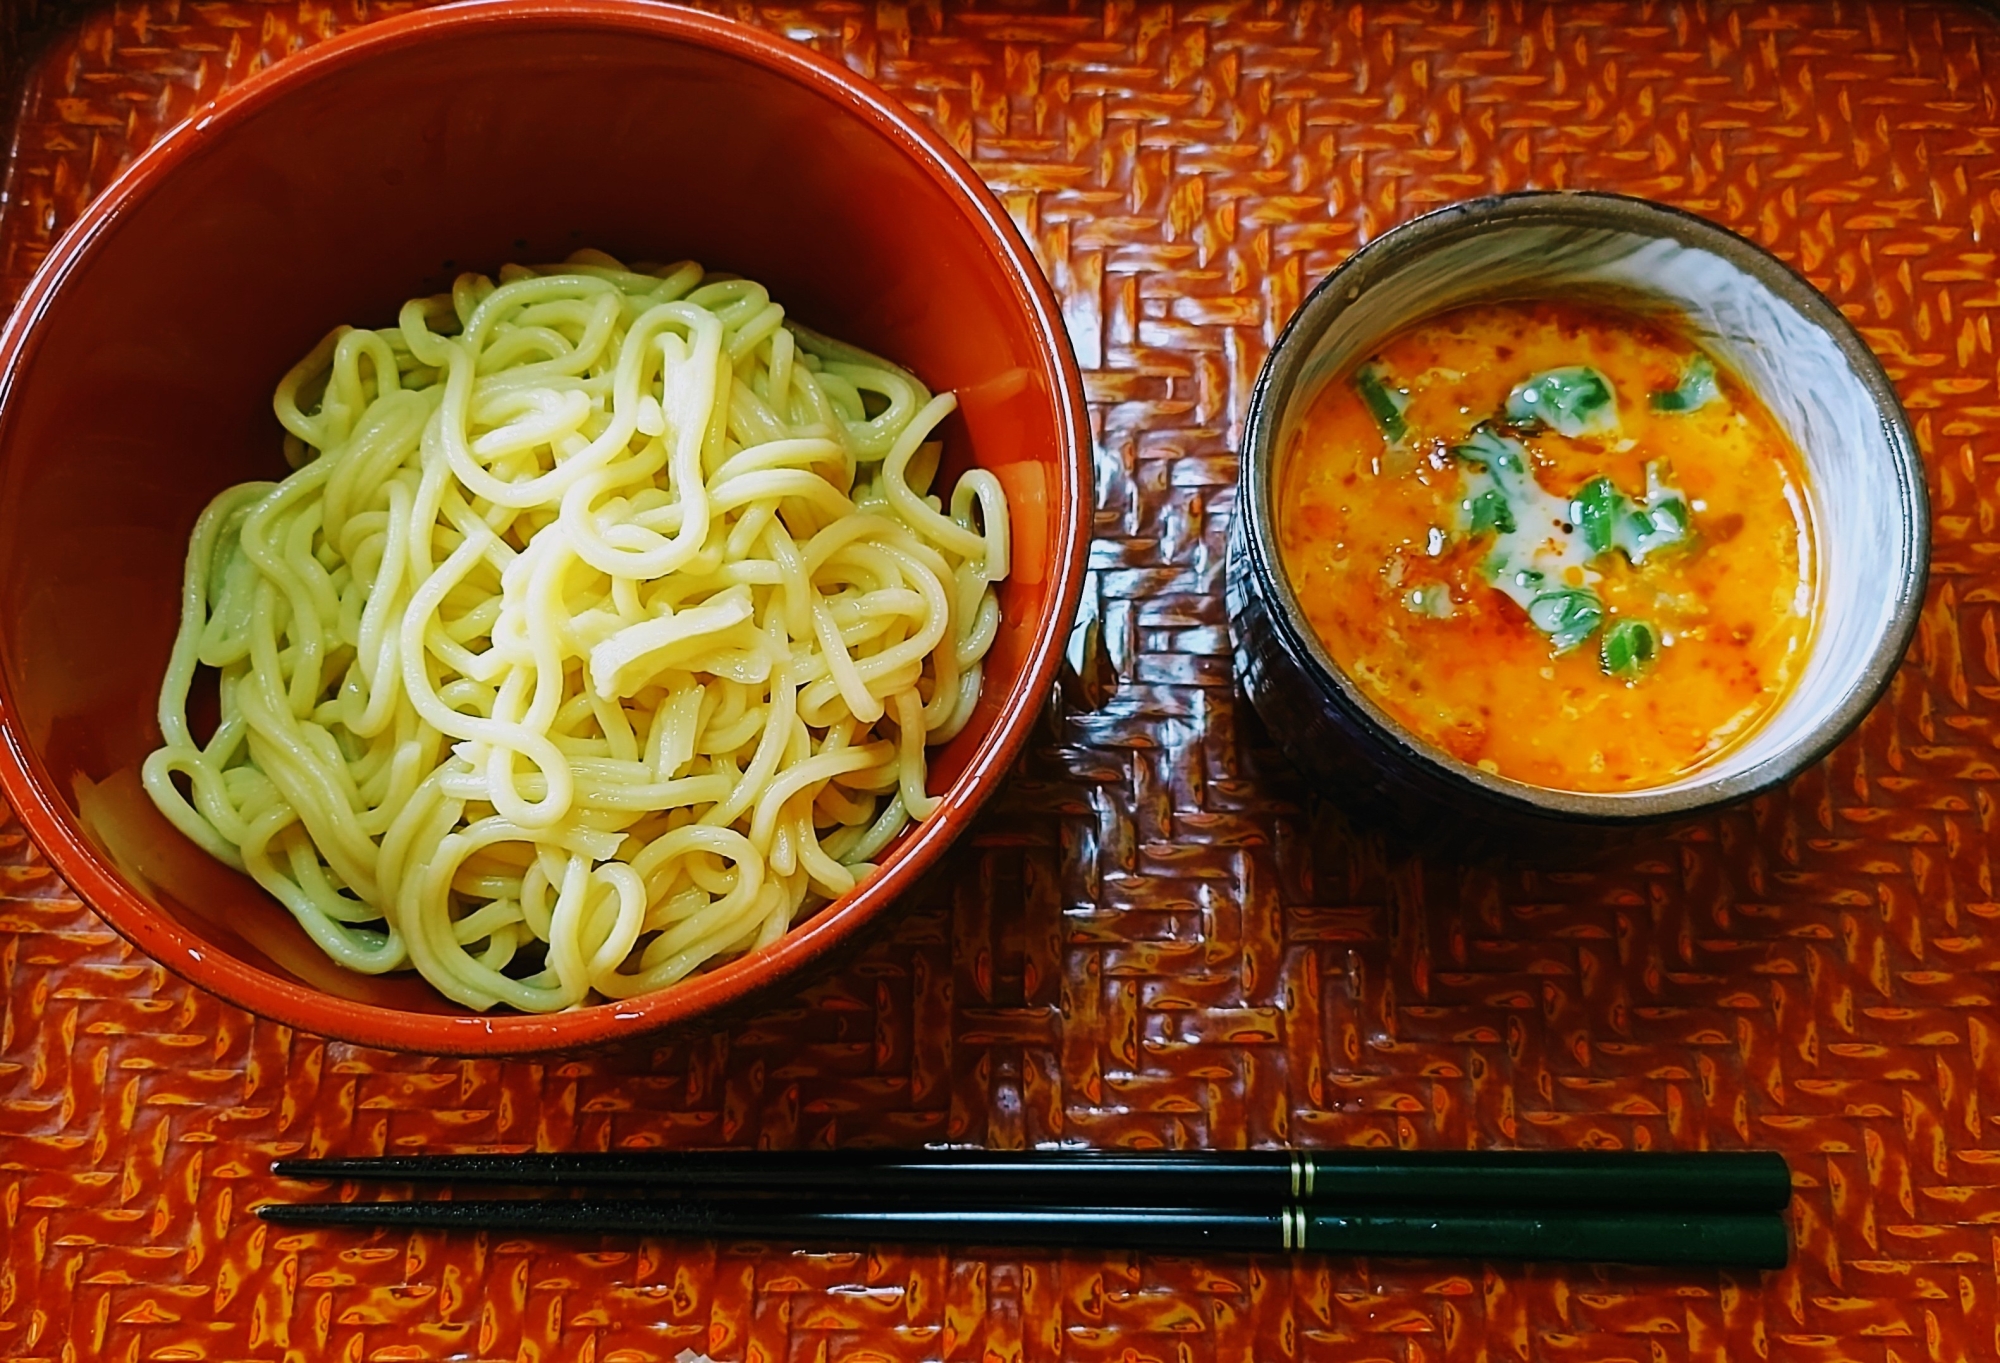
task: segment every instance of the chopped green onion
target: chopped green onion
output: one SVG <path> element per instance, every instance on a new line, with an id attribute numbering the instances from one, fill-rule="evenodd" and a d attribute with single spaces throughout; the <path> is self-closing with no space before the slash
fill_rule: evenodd
<path id="1" fill-rule="evenodd" d="M 1570 500 L 1570 515 L 1592 558 L 1615 549 L 1622 550 L 1633 564 L 1642 565 L 1650 554 L 1686 543 L 1692 536 L 1691 514 L 1684 494 L 1664 481 L 1657 463 L 1649 462 L 1646 467 L 1647 487 L 1644 503 L 1630 499 L 1603 475 L 1585 484 Z"/>
<path id="2" fill-rule="evenodd" d="M 1391 387 L 1380 363 L 1372 361 L 1356 371 L 1352 380 L 1353 386 L 1372 415 L 1386 440 L 1392 445 L 1402 442 L 1408 430 L 1405 414 L 1409 401 L 1407 393 Z"/>
<path id="3" fill-rule="evenodd" d="M 1606 631 L 1600 649 L 1601 668 L 1608 676 L 1627 680 L 1636 678 L 1651 666 L 1658 652 L 1658 638 L 1652 626 L 1642 620 L 1626 619 L 1618 622 Z"/>
<path id="4" fill-rule="evenodd" d="M 1517 526 L 1506 498 L 1497 489 L 1487 489 L 1467 502 L 1466 533 L 1475 536 L 1490 531 L 1511 535 Z"/>
<path id="5" fill-rule="evenodd" d="M 1620 511 L 1626 504 L 1626 499 L 1608 477 L 1599 476 L 1582 487 L 1572 500 L 1571 515 L 1592 556 L 1609 551 L 1616 541 L 1616 523 Z"/>
<path id="6" fill-rule="evenodd" d="M 1611 384 L 1601 373 L 1587 366 L 1574 366 L 1539 373 L 1512 389 L 1505 404 L 1506 421 L 1515 426 L 1547 426 L 1567 437 L 1614 432 L 1618 427 L 1617 407 Z"/>
<path id="7" fill-rule="evenodd" d="M 1466 441 L 1452 449 L 1453 456 L 1469 466 L 1470 496 L 1460 504 L 1459 529 L 1470 537 L 1492 532 L 1502 536 L 1514 534 L 1519 524 L 1514 501 L 1532 497 L 1535 486 L 1527 465 L 1525 447 L 1482 423 L 1471 432 Z"/>
<path id="8" fill-rule="evenodd" d="M 1549 636 L 1558 654 L 1569 652 L 1580 645 L 1596 631 L 1602 619 L 1602 606 L 1595 593 L 1587 589 L 1562 589 L 1538 596 L 1529 604 L 1528 611 L 1531 622 Z"/>
<path id="9" fill-rule="evenodd" d="M 1696 352 L 1674 389 L 1652 393 L 1650 402 L 1654 410 L 1669 413 L 1686 413 L 1700 409 L 1720 396 L 1715 368 L 1706 355 Z"/>
<path id="10" fill-rule="evenodd" d="M 1647 494 L 1644 506 L 1628 505 L 1629 513 L 1619 522 L 1615 543 L 1635 565 L 1642 565 L 1650 554 L 1687 543 L 1691 539 L 1692 524 L 1688 505 L 1682 493 L 1665 482 L 1656 462 L 1649 461 L 1646 466 Z"/>
<path id="11" fill-rule="evenodd" d="M 1453 448 L 1452 455 L 1476 467 L 1508 474 L 1522 474 L 1526 472 L 1525 447 L 1515 440 L 1499 434 L 1489 425 L 1483 422 L 1474 428 L 1465 442 Z"/>

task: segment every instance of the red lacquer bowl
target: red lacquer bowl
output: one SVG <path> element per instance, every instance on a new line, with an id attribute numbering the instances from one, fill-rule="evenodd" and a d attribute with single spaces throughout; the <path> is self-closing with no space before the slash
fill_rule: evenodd
<path id="1" fill-rule="evenodd" d="M 802 48 L 736 24 L 637 0 L 513 0 L 420 10 L 328 41 L 254 76 L 139 158 L 63 237 L 0 337 L 0 790 L 61 873 L 119 932 L 171 970 L 253 1012 L 323 1035 L 376 1046 L 444 1053 L 518 1053 L 579 1047 L 688 1021 L 818 957 L 892 904 L 961 830 L 1006 772 L 1044 700 L 1080 590 L 1090 502 L 1089 436 L 1079 376 L 1048 287 L 1002 208 L 948 147 L 882 92 Z M 1013 502 L 1014 567 L 977 717 L 933 758 L 940 809 L 888 853 L 877 876 L 770 947 L 653 996 L 550 1016 L 464 1014 L 415 977 L 353 976 L 329 964 L 277 902 L 182 839 L 146 800 L 137 772 L 158 739 L 155 696 L 174 632 L 185 540 L 201 506 L 227 483 L 284 473 L 270 396 L 282 372 L 335 322 L 388 325 L 405 297 L 446 287 L 457 270 L 560 257 L 586 244 L 632 259 L 689 258 L 761 281 L 801 321 L 902 362 L 962 403 L 945 432 L 950 458 L 994 469 Z"/>

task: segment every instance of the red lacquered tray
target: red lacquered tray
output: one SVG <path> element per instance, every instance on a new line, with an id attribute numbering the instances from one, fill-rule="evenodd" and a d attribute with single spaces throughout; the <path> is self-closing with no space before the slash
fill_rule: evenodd
<path id="1" fill-rule="evenodd" d="M 819 3 L 728 11 L 813 44 L 897 91 L 974 161 L 1030 236 L 1062 297 L 1095 407 L 1101 504 L 1086 608 L 1102 651 L 1002 798 L 936 881 L 839 972 L 804 981 L 794 1004 L 704 1038 L 547 1064 L 438 1061 L 324 1044 L 218 1005 L 132 952 L 69 894 L 10 822 L 0 838 L 0 1357 L 77 1360 L 661 1360 L 1059 1360 L 1975 1360 L 2000 1353 L 2000 898 L 1992 872 L 2000 711 L 2000 376 L 1992 325 L 2000 300 L 2000 21 L 1968 7 L 1910 5 L 1504 4 L 1106 6 L 1059 10 Z M 1856 320 L 1899 384 L 1933 472 L 1936 572 L 1919 642 L 1886 701 L 1835 757 L 1780 796 L 1593 869 L 1561 874 L 1390 856 L 1309 800 L 1231 689 L 1219 569 L 1241 420 L 1256 366 L 1306 287 L 1363 241 L 1430 206 L 1500 189 L 1611 188 L 1679 204 L 1747 233 L 1802 269 Z M 1780 1147 L 1796 1170 L 1794 1266 L 1774 1275 L 1093 1254 L 800 1253 L 766 1247 L 273 1233 L 247 1209 L 281 1190 L 264 1169 L 278 1153 L 542 1145 L 921 1143 L 1037 1144 Z M 398 6 L 231 1 L 78 7 L 0 2 L 0 35 L 23 84 L 0 248 L 10 298 L 84 202 L 163 129 L 257 66 Z"/>

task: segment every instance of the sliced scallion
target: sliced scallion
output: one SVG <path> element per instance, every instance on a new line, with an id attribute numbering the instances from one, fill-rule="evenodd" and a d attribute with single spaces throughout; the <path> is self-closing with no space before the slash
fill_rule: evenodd
<path id="1" fill-rule="evenodd" d="M 1618 519 L 1614 542 L 1634 565 L 1642 565 L 1651 554 L 1688 543 L 1692 535 L 1691 514 L 1685 497 L 1678 489 L 1667 484 L 1656 461 L 1646 464 L 1647 493 L 1644 505 L 1626 504 L 1626 513 Z"/>
<path id="2" fill-rule="evenodd" d="M 1358 368 L 1352 379 L 1352 385 L 1375 420 L 1385 439 L 1392 445 L 1399 444 L 1409 431 L 1405 415 L 1409 401 L 1408 393 L 1393 387 L 1379 361 L 1373 361 Z"/>
<path id="3" fill-rule="evenodd" d="M 1649 623 L 1634 619 L 1622 619 L 1606 630 L 1600 649 L 1601 669 L 1610 677 L 1626 680 L 1635 679 L 1649 669 L 1657 656 L 1659 643 L 1657 633 Z"/>
<path id="4" fill-rule="evenodd" d="M 1611 433 L 1619 428 L 1616 401 L 1610 381 L 1597 371 L 1587 366 L 1573 366 L 1538 373 L 1512 389 L 1505 404 L 1506 421 L 1515 426 L 1546 426 L 1566 437 Z"/>
<path id="5" fill-rule="evenodd" d="M 1585 588 L 1565 588 L 1543 594 L 1535 598 L 1528 607 L 1529 620 L 1547 635 L 1558 654 L 1569 652 L 1585 642 L 1597 629 L 1603 618 L 1603 607 L 1595 593 Z"/>
<path id="6" fill-rule="evenodd" d="M 1690 360 L 1675 388 L 1651 393 L 1651 405 L 1657 411 L 1665 413 L 1686 413 L 1701 409 L 1720 395 L 1715 368 L 1706 355 L 1697 352 Z"/>
<path id="7" fill-rule="evenodd" d="M 1608 477 L 1600 476 L 1584 485 L 1573 498 L 1571 510 L 1573 521 L 1593 556 L 1609 551 L 1616 542 L 1616 527 L 1620 512 L 1627 504 L 1626 499 Z"/>
<path id="8" fill-rule="evenodd" d="M 1510 535 L 1517 526 L 1506 497 L 1496 489 L 1489 489 L 1468 500 L 1465 518 L 1467 533 L 1474 536 L 1490 531 Z"/>

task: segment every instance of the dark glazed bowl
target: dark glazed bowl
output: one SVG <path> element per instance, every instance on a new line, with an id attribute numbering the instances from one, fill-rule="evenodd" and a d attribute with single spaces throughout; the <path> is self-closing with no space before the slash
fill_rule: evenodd
<path id="1" fill-rule="evenodd" d="M 1557 191 L 1500 196 L 1448 207 L 1398 227 L 1357 252 L 1313 290 L 1272 351 L 1253 394 L 1229 544 L 1227 587 L 1238 676 L 1260 714 L 1304 773 L 1329 797 L 1420 834 L 1446 828 L 1478 844 L 1486 833 L 1548 835 L 1561 846 L 1574 834 L 1690 819 L 1781 785 L 1820 759 L 1851 731 L 1881 695 L 1910 643 L 1928 573 L 1929 511 L 1922 463 L 1893 386 L 1854 328 L 1817 290 L 1761 247 L 1694 215 L 1619 195 Z M 1755 390 L 1800 450 L 1806 465 L 1820 571 L 1811 654 L 1800 680 L 1758 731 L 1710 764 L 1669 784 L 1628 793 L 1577 793 L 1534 786 L 1485 772 L 1417 739 L 1358 689 L 1314 636 L 1276 554 L 1274 500 L 1279 463 L 1293 424 L 1319 389 L 1399 329 L 1448 309 L 1475 302 L 1581 292 L 1642 311 L 1670 310 Z"/>
<path id="2" fill-rule="evenodd" d="M 963 828 L 1013 763 L 1046 697 L 1080 589 L 1092 490 L 1082 386 L 1050 291 L 1005 212 L 961 160 L 892 98 L 803 47 L 731 22 L 640 0 L 515 0 L 418 10 L 313 47 L 249 79 L 135 161 L 59 243 L 0 336 L 0 790 L 63 876 L 118 930 L 171 970 L 256 1013 L 330 1037 L 385 1047 L 455 1054 L 568 1050 L 703 1018 L 818 957 L 890 906 Z M 548 1016 L 468 1015 L 414 976 L 366 977 L 332 967 L 278 902 L 183 839 L 144 798 L 137 767 L 159 738 L 153 709 L 175 627 L 182 560 L 197 512 L 224 485 L 285 472 L 270 395 L 284 371 L 334 323 L 388 324 L 404 298 L 446 287 L 457 270 L 561 257 L 586 244 L 634 259 L 687 257 L 762 281 L 804 323 L 897 360 L 961 401 L 945 432 L 948 460 L 993 469 L 1013 502 L 1015 575 L 1001 588 L 1003 619 L 974 721 L 932 760 L 938 811 L 887 853 L 875 878 L 760 951 L 650 996 Z"/>

